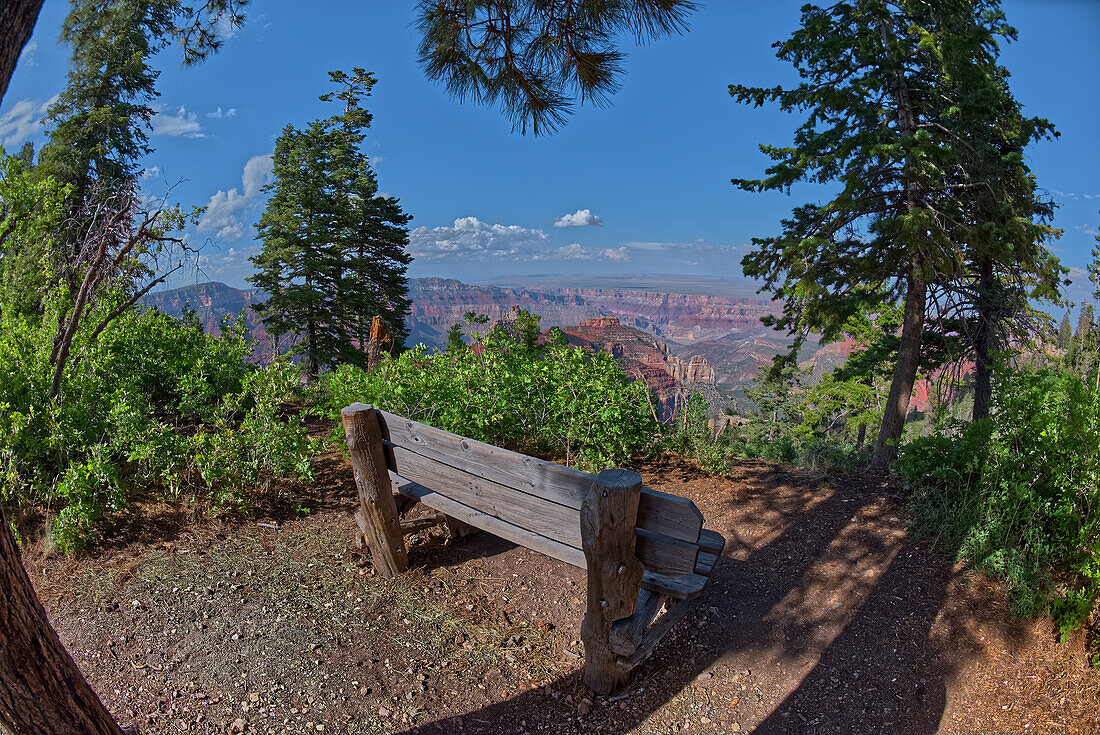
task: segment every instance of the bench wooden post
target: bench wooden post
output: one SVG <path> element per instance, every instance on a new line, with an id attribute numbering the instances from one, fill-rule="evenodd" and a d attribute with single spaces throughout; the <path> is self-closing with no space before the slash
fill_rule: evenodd
<path id="1" fill-rule="evenodd" d="M 615 469 L 601 472 L 583 502 L 580 517 L 582 545 L 587 564 L 587 610 L 581 633 L 585 648 L 584 678 L 587 685 L 598 693 L 608 693 L 626 682 L 631 669 L 619 664 L 617 653 L 611 650 L 610 636 L 612 627 L 616 621 L 630 616 L 634 611 L 644 571 L 635 553 L 636 537 L 635 533 L 641 489 L 641 478 L 637 473 Z"/>
<path id="2" fill-rule="evenodd" d="M 371 551 L 373 568 L 382 576 L 390 578 L 406 570 L 408 562 L 401 525 L 385 460 L 381 431 L 376 413 L 373 407 L 357 403 L 342 409 L 342 420 L 351 457 L 360 505 L 356 518 L 363 536 Z"/>

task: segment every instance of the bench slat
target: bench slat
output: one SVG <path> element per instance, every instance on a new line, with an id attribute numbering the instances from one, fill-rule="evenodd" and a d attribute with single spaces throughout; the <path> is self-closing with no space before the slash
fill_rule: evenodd
<path id="1" fill-rule="evenodd" d="M 394 451 L 399 447 L 481 478 L 579 511 L 585 495 L 596 479 L 591 474 L 486 444 L 386 412 L 380 411 L 383 437 Z M 690 500 L 643 487 L 638 510 L 638 527 L 688 542 L 698 542 L 703 520 L 702 514 Z M 431 481 L 426 478 L 414 477 L 418 481 Z M 389 460 L 393 461 L 392 452 L 387 452 Z M 396 465 L 389 469 L 401 472 Z"/>
<path id="2" fill-rule="evenodd" d="M 698 574 L 691 574 L 680 577 L 672 577 L 657 574 L 647 571 L 643 577 L 642 586 L 651 591 L 679 599 L 688 600 L 698 597 L 702 592 L 709 578 Z"/>
<path id="3" fill-rule="evenodd" d="M 717 556 L 721 556 L 725 543 L 725 538 L 720 534 L 713 530 L 705 529 L 701 533 L 699 539 L 699 544 L 701 551 L 707 552 Z"/>
<path id="4" fill-rule="evenodd" d="M 582 550 L 561 543 L 484 513 L 438 493 L 391 471 L 391 478 L 397 491 L 416 500 L 433 509 L 505 539 L 583 569 L 587 564 Z M 708 577 L 695 574 L 674 577 L 647 570 L 643 576 L 642 587 L 655 593 L 679 599 L 692 599 L 700 595 Z"/>
<path id="5" fill-rule="evenodd" d="M 391 477 L 399 492 L 415 498 L 427 506 L 468 524 L 515 543 L 581 568 L 586 568 L 586 561 L 582 550 L 567 545 L 502 520 L 465 505 L 456 500 L 442 495 L 420 484 L 401 477 L 391 472 Z"/>
<path id="6" fill-rule="evenodd" d="M 716 554 L 700 550 L 697 558 L 694 573 L 710 577 L 718 558 Z"/>
<path id="7" fill-rule="evenodd" d="M 394 446 L 393 451 L 397 466 L 395 475 L 426 487 L 430 485 L 436 495 L 449 498 L 469 508 L 536 535 L 576 549 L 583 559 L 579 512 L 541 498 L 508 488 L 417 454 L 402 447 Z M 699 546 L 639 528 L 636 554 L 646 568 L 660 574 L 673 576 L 694 573 Z M 445 510 L 434 506 L 420 497 L 420 501 L 438 510 Z"/>
<path id="8" fill-rule="evenodd" d="M 400 476 L 431 488 L 435 491 L 494 517 L 576 548 L 581 548 L 579 514 L 577 510 L 510 488 L 423 456 L 399 446 L 393 446 L 396 463 L 395 471 Z"/>

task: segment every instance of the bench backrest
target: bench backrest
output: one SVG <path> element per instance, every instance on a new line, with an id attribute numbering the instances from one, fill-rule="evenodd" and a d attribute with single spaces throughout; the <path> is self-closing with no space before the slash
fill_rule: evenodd
<path id="1" fill-rule="evenodd" d="M 582 568 L 587 566 L 581 543 L 580 510 L 583 499 L 595 481 L 594 475 L 459 436 L 394 414 L 379 412 L 388 468 L 396 489 L 450 516 L 527 547 Z M 636 554 L 649 573 L 677 577 L 697 572 L 703 516 L 697 507 L 688 499 L 645 488 L 642 492 L 638 509 Z"/>

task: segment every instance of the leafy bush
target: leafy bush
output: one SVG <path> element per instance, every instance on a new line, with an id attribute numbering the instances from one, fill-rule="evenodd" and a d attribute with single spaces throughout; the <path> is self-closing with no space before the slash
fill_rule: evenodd
<path id="1" fill-rule="evenodd" d="M 674 451 L 692 458 L 711 473 L 723 475 L 728 473 L 732 448 L 723 436 L 714 436 L 709 421 L 707 401 L 699 394 L 693 392 L 675 421 L 672 431 L 666 435 L 662 442 L 661 448 L 668 451 Z"/>
<path id="2" fill-rule="evenodd" d="M 362 402 L 478 440 L 536 454 L 564 459 L 565 463 L 593 471 L 614 466 L 649 448 L 658 426 L 650 411 L 644 382 L 630 382 L 609 354 L 593 354 L 567 344 L 559 333 L 547 341 L 539 339 L 538 318 L 522 312 L 515 324 L 500 324 L 476 338 L 471 348 L 455 338 L 446 352 L 434 355 L 419 347 L 386 360 L 371 374 L 345 364 L 320 378 L 320 400 L 328 416 L 338 420 L 341 408 L 355 402 Z"/>
<path id="3" fill-rule="evenodd" d="M 180 320 L 151 311 L 124 313 L 95 339 L 80 333 L 58 399 L 49 400 L 50 376 L 49 353 L 57 306 L 53 302 L 40 318 L 4 311 L 0 321 L 0 354 L 4 355 L 0 379 L 0 495 L 4 499 L 45 505 L 57 512 L 52 530 L 61 550 L 74 550 L 94 536 L 94 523 L 102 513 L 121 509 L 136 493 L 208 501 L 218 505 L 242 502 L 250 489 L 274 477 L 305 477 L 314 448 L 300 419 L 283 416 L 282 404 L 296 393 L 301 379 L 298 367 L 281 361 L 263 368 L 245 362 L 250 350 L 243 324 L 225 322 L 221 336 L 206 335 L 192 316 Z"/>
<path id="4" fill-rule="evenodd" d="M 1029 368 L 999 377 L 991 419 L 961 425 L 915 440 L 903 448 L 895 468 L 907 484 L 917 530 L 937 536 L 961 558 L 1007 582 L 1016 612 L 1029 615 L 1050 607 L 1066 632 L 1085 623 L 1100 594 L 1100 398 L 1080 378 L 1066 371 Z"/>

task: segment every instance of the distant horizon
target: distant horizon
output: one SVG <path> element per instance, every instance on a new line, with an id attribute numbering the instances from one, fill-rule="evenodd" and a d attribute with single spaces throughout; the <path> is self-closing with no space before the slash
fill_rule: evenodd
<path id="1" fill-rule="evenodd" d="M 178 48 L 167 48 L 153 60 L 161 75 L 149 139 L 155 151 L 143 161 L 142 187 L 147 195 L 207 207 L 198 224 L 184 233 L 200 251 L 201 276 L 241 289 L 252 270 L 249 258 L 261 249 L 253 226 L 266 204 L 274 140 L 287 123 L 300 127 L 336 111 L 317 97 L 328 90 L 328 70 L 359 66 L 376 73 L 379 81 L 365 105 L 374 116 L 365 146 L 383 193 L 397 197 L 412 219 L 410 277 L 454 277 L 464 282 L 553 276 L 621 280 L 633 274 L 742 278 L 741 261 L 755 238 L 775 236 L 795 205 L 829 196 L 829 186 L 801 185 L 786 193 L 753 194 L 735 189 L 730 178 L 760 176 L 770 162 L 758 144 L 787 145 L 799 120 L 772 107 L 754 109 L 731 100 L 728 84 L 797 84 L 795 69 L 776 59 L 772 44 L 798 29 L 801 0 L 763 4 L 707 3 L 689 18 L 690 31 L 640 46 L 626 40 L 622 88 L 607 107 L 584 105 L 554 136 L 536 137 L 514 133 L 498 110 L 454 100 L 444 88 L 427 80 L 418 62 L 414 3 L 351 3 L 304 14 L 297 4 L 277 1 L 251 6 L 244 27 L 229 33 L 222 50 L 197 68 L 180 69 Z M 1062 137 L 1028 147 L 1026 155 L 1043 193 L 1058 205 L 1053 224 L 1066 232 L 1051 248 L 1073 271 L 1070 298 L 1079 302 L 1088 290 L 1084 268 L 1098 231 L 1100 150 L 1094 129 L 1100 100 L 1100 3 L 1005 0 L 1006 20 L 1019 29 L 1019 40 L 1003 44 L 1001 58 L 1026 114 L 1050 118 Z M 70 51 L 56 42 L 69 3 L 46 0 L 30 43 L 24 51 L 0 109 L 0 144 L 12 152 L 26 141 L 43 144 L 42 119 L 48 100 L 64 86 Z M 193 269 L 170 284 L 182 287 L 199 281 Z"/>

